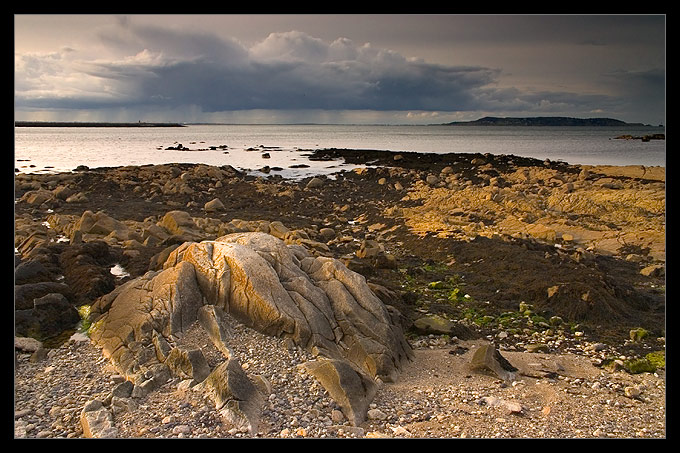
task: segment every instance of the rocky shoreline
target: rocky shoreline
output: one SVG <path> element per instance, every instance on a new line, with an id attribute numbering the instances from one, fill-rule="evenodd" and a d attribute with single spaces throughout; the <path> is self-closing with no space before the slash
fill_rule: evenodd
<path id="1" fill-rule="evenodd" d="M 359 150 L 316 150 L 309 159 L 338 160 L 368 167 L 304 180 L 256 177 L 229 167 L 183 164 L 90 169 L 51 175 L 15 175 L 15 315 L 16 329 L 15 396 L 15 437 L 408 437 L 665 437 L 665 169 L 657 167 L 588 167 L 502 155 L 435 155 Z M 353 412 L 307 366 L 322 356 L 288 338 L 266 335 L 229 317 L 229 352 L 263 396 L 257 428 L 226 422 L 207 394 L 174 374 L 149 392 L 102 354 L 101 345 L 80 334 L 84 307 L 99 307 L 110 293 L 148 274 L 168 269 L 168 257 L 184 245 L 236 234 L 265 234 L 319 262 L 333 260 L 364 277 L 372 292 L 400 318 L 396 323 L 413 349 L 394 382 L 379 380 L 362 418 L 352 419 Z M 174 346 L 198 345 L 212 371 L 225 359 L 200 329 L 185 327 Z M 490 345 L 502 357 L 481 372 L 473 366 L 479 351 Z M 87 416 L 95 413 L 111 422 L 107 430 L 93 432 Z M 497 366 L 508 361 L 511 376 Z M 40 344 L 23 337 L 40 337 Z"/>

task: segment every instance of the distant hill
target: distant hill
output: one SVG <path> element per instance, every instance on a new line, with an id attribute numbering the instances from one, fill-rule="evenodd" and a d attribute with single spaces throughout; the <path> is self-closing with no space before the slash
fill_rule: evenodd
<path id="1" fill-rule="evenodd" d="M 579 118 L 563 117 L 537 117 L 515 118 L 509 117 L 505 118 L 497 117 L 485 117 L 473 121 L 444 123 L 443 125 L 460 126 L 587 126 L 591 127 L 600 126 L 608 127 L 625 126 L 645 126 L 641 123 L 627 123 L 619 120 L 608 118 L 587 118 L 583 119 Z"/>

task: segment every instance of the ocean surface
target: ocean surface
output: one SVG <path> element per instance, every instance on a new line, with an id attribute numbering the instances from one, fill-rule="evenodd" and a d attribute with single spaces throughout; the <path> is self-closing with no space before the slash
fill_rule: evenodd
<path id="1" fill-rule="evenodd" d="M 340 148 L 441 153 L 478 153 L 507 154 L 566 162 L 570 164 L 666 166 L 666 140 L 649 141 L 613 139 L 624 134 L 636 136 L 665 132 L 664 128 L 560 127 L 407 126 L 293 125 L 189 125 L 181 128 L 55 127 L 15 127 L 15 169 L 24 173 L 70 171 L 82 164 L 90 168 L 169 163 L 202 163 L 219 166 L 228 165 L 257 174 L 265 166 L 281 168 L 271 172 L 288 178 L 303 177 L 315 174 L 328 174 L 353 167 L 337 162 L 314 162 L 306 159 L 311 149 Z M 180 144 L 189 150 L 167 150 Z"/>

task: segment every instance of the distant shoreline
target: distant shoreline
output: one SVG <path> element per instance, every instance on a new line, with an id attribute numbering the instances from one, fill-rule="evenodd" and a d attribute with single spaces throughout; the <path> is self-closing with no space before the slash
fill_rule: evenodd
<path id="1" fill-rule="evenodd" d="M 543 126 L 558 127 L 628 127 L 663 128 L 663 125 L 653 125 L 641 123 L 628 123 L 620 120 L 609 118 L 582 118 L 560 117 L 484 117 L 470 121 L 459 121 L 443 123 L 423 124 L 336 124 L 314 123 L 258 123 L 254 124 L 248 123 L 214 123 L 196 122 L 182 123 L 160 122 L 70 122 L 48 121 L 15 121 L 15 127 L 182 127 L 202 125 L 265 126 L 271 125 L 282 126 L 286 125 L 297 126 L 404 126 L 484 126 L 539 127 Z"/>
<path id="2" fill-rule="evenodd" d="M 106 122 L 67 122 L 17 121 L 15 123 L 15 127 L 185 127 L 185 125 L 178 123 L 159 123 L 137 122 L 124 123 Z"/>

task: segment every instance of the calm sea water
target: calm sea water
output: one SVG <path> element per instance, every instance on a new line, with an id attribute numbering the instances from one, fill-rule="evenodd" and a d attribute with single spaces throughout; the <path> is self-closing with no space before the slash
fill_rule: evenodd
<path id="1" fill-rule="evenodd" d="M 640 135 L 665 132 L 663 128 L 507 127 L 394 126 L 298 125 L 191 125 L 183 128 L 91 128 L 23 127 L 15 128 L 15 167 L 21 172 L 70 171 L 82 164 L 91 168 L 180 162 L 224 165 L 254 171 L 266 165 L 285 169 L 274 172 L 287 177 L 300 177 L 352 168 L 337 162 L 311 162 L 305 156 L 309 150 L 334 147 L 343 148 L 444 153 L 477 153 L 510 154 L 541 159 L 559 160 L 572 164 L 666 166 L 666 140 L 641 141 L 613 139 L 621 134 Z M 188 147 L 189 151 L 165 150 L 178 144 Z M 291 169 L 291 165 L 310 165 L 305 168 Z M 268 159 L 261 157 L 264 152 L 270 154 Z M 228 148 L 208 149 L 223 146 Z"/>

